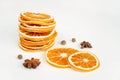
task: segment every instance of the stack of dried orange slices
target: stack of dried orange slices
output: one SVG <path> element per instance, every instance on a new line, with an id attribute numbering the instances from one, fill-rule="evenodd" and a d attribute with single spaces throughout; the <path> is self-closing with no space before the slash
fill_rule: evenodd
<path id="1" fill-rule="evenodd" d="M 98 68 L 99 68 L 100 64 L 100 62 L 96 55 L 88 51 L 81 51 L 71 48 L 56 48 L 54 49 L 48 50 L 45 56 L 48 63 L 52 65 L 53 66 L 60 68 L 69 68 L 69 67 L 76 70 L 84 72 L 89 72 L 94 70 Z"/>
<path id="2" fill-rule="evenodd" d="M 56 23 L 53 17 L 47 14 L 41 13 L 26 12 L 22 12 L 21 14 L 20 12 L 19 23 L 20 21 L 19 28 L 19 32 L 20 40 L 19 44 L 20 48 L 26 51 L 33 52 L 39 51 L 43 51 L 48 49 L 54 45 L 56 36 L 57 36 L 57 33 L 55 29 Z"/>

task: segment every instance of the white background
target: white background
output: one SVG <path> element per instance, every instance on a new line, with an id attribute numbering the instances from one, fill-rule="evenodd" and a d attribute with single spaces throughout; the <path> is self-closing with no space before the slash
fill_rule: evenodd
<path id="1" fill-rule="evenodd" d="M 120 1 L 118 0 L 0 0 L 0 79 L 3 80 L 120 80 L 120 27 Z M 64 39 L 68 42 L 67 43 L 65 47 L 74 47 L 72 48 L 80 49 L 79 45 L 83 40 L 91 42 L 91 43 L 93 45 L 93 49 L 87 49 L 93 52 L 93 53 L 97 55 L 100 60 L 101 64 L 100 68 L 92 72 L 86 73 L 75 71 L 71 69 L 61 69 L 53 67 L 46 62 L 44 56 L 45 52 L 34 53 L 30 53 L 22 51 L 18 46 L 19 37 L 18 36 L 18 21 L 19 13 L 22 11 L 26 11 L 39 12 L 46 13 L 50 14 L 54 16 L 57 23 L 56 29 L 58 33 L 58 35 L 56 39 L 56 43 L 54 47 L 60 47 L 60 41 Z M 27 69 L 22 66 L 23 61 L 27 58 L 31 58 L 32 57 L 40 58 L 41 62 L 40 66 L 36 69 Z M 23 55 L 23 59 L 18 61 L 17 57 L 18 53 Z M 78 40 L 75 44 L 70 41 L 72 37 L 74 37 Z"/>

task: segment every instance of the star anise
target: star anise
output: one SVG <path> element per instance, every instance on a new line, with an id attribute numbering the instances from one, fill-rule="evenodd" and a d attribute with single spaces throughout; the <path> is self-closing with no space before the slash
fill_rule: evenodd
<path id="1" fill-rule="evenodd" d="M 84 41 L 80 43 L 82 49 L 83 48 L 92 48 L 92 45 L 88 42 Z"/>
<path id="2" fill-rule="evenodd" d="M 35 68 L 33 69 L 37 68 L 37 65 L 38 67 L 41 62 L 40 63 L 39 59 L 32 58 L 30 59 L 25 59 L 23 65 L 25 67 L 30 69 L 33 68 Z"/>

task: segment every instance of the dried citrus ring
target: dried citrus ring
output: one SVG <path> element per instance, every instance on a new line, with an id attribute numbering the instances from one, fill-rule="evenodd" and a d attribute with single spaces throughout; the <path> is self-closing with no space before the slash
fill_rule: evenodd
<path id="1" fill-rule="evenodd" d="M 100 62 L 96 55 L 88 51 L 80 51 L 82 52 L 77 52 L 73 54 L 68 57 L 68 62 L 71 67 L 72 68 L 79 71 L 86 72 L 92 71 L 96 69 L 100 66 Z"/>
<path id="2" fill-rule="evenodd" d="M 56 67 L 61 68 L 66 68 L 70 67 L 68 63 L 68 56 L 76 52 L 78 52 L 78 50 L 71 48 L 57 48 L 49 50 L 48 50 L 45 56 L 48 63 Z"/>
<path id="3" fill-rule="evenodd" d="M 33 20 L 28 21 L 24 19 L 21 17 L 19 18 L 19 22 L 29 24 L 33 24 L 38 25 L 47 26 L 52 25 L 57 23 L 55 21 L 51 22 L 44 22 L 36 20 L 37 21 Z"/>
<path id="4" fill-rule="evenodd" d="M 56 39 L 55 38 L 49 39 L 51 40 L 45 40 L 37 41 L 33 41 L 26 39 L 22 37 L 20 37 L 20 43 L 27 46 L 31 46 L 44 45 L 50 42 L 52 42 Z"/>
<path id="5" fill-rule="evenodd" d="M 55 41 L 50 41 L 52 42 L 49 42 L 45 44 L 34 45 L 30 46 L 22 44 L 22 46 L 26 47 L 30 49 L 39 49 L 43 48 L 43 49 L 47 47 L 45 46 L 48 46 L 54 42 Z"/>
<path id="6" fill-rule="evenodd" d="M 22 22 L 19 26 L 20 29 L 25 31 L 32 32 L 42 32 L 42 33 L 46 32 L 50 32 L 55 29 L 56 24 L 51 25 L 47 26 L 42 26 L 32 25 L 23 23 Z"/>
<path id="7" fill-rule="evenodd" d="M 49 22 L 54 21 L 54 20 L 53 16 L 48 15 L 48 14 L 43 13 L 39 13 L 25 12 L 21 12 L 20 15 L 22 18 L 29 21 L 30 20 L 34 20 L 42 22 Z"/>
<path id="8" fill-rule="evenodd" d="M 28 46 L 25 46 L 19 43 L 20 44 L 18 44 L 21 49 L 28 52 L 38 52 L 47 50 L 53 46 L 55 42 L 50 43 L 52 44 L 47 45 L 46 44 L 44 48 L 38 48 L 40 49 L 33 47 L 35 48 L 28 48 Z"/>
<path id="9" fill-rule="evenodd" d="M 31 32 L 31 33 L 19 30 L 19 33 L 20 37 L 24 37 L 26 39 L 34 41 L 47 40 L 52 39 L 50 38 L 55 38 L 57 36 L 57 32 L 54 30 L 48 34 L 49 33 L 45 34 L 47 33 L 38 34 L 38 35 Z"/>

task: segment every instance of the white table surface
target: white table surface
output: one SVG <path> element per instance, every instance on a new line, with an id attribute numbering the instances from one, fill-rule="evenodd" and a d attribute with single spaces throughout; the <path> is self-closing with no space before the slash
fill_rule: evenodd
<path id="1" fill-rule="evenodd" d="M 120 1 L 118 0 L 0 0 L 0 55 L 1 53 L 0 60 L 0 79 L 3 80 L 120 80 L 120 27 Z M 66 39 L 67 43 L 65 47 L 72 47 L 78 49 L 80 49 L 79 45 L 83 40 L 91 42 L 91 43 L 93 45 L 93 49 L 87 49 L 93 52 L 93 53 L 97 55 L 100 60 L 101 64 L 100 68 L 92 72 L 86 73 L 75 71 L 71 69 L 62 69 L 56 68 L 50 65 L 45 61 L 44 52 L 34 53 L 30 53 L 22 51 L 18 46 L 19 37 L 18 36 L 18 21 L 19 13 L 23 11 L 27 11 L 38 12 L 47 13 L 53 15 L 57 23 L 56 30 L 58 33 L 54 47 L 64 47 L 59 44 L 61 40 Z M 28 69 L 24 68 L 22 64 L 24 59 L 33 57 L 40 58 L 41 62 L 40 66 L 36 69 Z M 23 59 L 18 61 L 17 57 L 18 53 L 23 55 Z M 70 38 L 75 37 L 77 41 L 76 43 L 71 43 Z"/>

